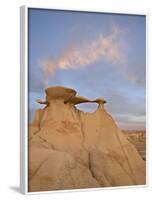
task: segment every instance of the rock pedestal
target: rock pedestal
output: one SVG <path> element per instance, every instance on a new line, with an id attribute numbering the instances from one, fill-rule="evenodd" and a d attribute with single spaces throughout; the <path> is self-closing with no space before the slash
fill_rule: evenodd
<path id="1" fill-rule="evenodd" d="M 133 145 L 128 141 L 120 130 L 119 130 L 111 116 L 106 112 L 103 105 L 106 103 L 104 99 L 89 100 L 83 97 L 76 96 L 76 91 L 70 88 L 58 87 L 51 87 L 46 90 L 46 100 L 41 102 L 46 104 L 44 108 L 37 110 L 33 121 L 29 126 L 29 192 L 69 189 L 90 188 L 113 186 L 141 185 L 145 184 L 145 163 L 142 159 Z M 77 109 L 74 104 L 93 102 L 101 104 L 94 113 L 86 113 Z"/>

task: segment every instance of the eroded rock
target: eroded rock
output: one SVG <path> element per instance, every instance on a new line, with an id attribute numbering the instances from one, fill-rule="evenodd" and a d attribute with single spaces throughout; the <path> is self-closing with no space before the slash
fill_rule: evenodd
<path id="1" fill-rule="evenodd" d="M 129 142 L 120 130 L 119 130 L 111 116 L 106 112 L 103 106 L 99 106 L 97 110 L 93 113 L 88 113 L 78 110 L 74 105 L 78 103 L 95 102 L 102 105 L 106 102 L 103 99 L 89 100 L 83 97 L 76 96 L 76 91 L 72 89 L 60 87 L 51 87 L 46 90 L 46 105 L 43 109 L 39 109 L 36 113 L 33 122 L 29 126 L 29 191 L 43 191 L 65 189 L 88 188 L 133 185 L 145 184 L 145 163 L 140 156 L 133 145 Z"/>

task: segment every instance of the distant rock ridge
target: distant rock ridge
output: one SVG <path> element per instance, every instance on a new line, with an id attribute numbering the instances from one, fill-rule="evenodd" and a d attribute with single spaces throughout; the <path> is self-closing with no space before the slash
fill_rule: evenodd
<path id="1" fill-rule="evenodd" d="M 78 96 L 76 91 L 72 89 L 59 86 L 55 87 L 50 87 L 45 90 L 46 94 L 46 100 L 38 100 L 37 102 L 45 105 L 44 109 L 38 109 L 35 113 L 34 121 L 29 125 L 29 191 L 43 191 L 68 189 L 89 188 L 116 186 L 141 185 L 145 184 L 145 162 L 144 162 L 135 148 L 126 138 L 120 130 L 119 130 L 111 116 L 107 113 L 103 106 L 106 101 L 101 98 L 93 100 L 90 100 L 84 97 Z M 81 111 L 76 108 L 75 105 L 81 103 L 86 103 L 89 102 L 94 102 L 99 104 L 99 105 L 95 112 L 91 113 Z"/>
<path id="2" fill-rule="evenodd" d="M 126 136 L 129 141 L 134 145 L 141 156 L 143 160 L 146 160 L 146 130 L 135 131 L 131 130 L 133 131 L 123 131 L 125 136 Z"/>

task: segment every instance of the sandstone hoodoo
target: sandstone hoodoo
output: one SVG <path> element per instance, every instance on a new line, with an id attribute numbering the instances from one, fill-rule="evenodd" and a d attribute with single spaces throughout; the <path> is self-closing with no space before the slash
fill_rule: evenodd
<path id="1" fill-rule="evenodd" d="M 64 189 L 94 188 L 99 187 L 117 186 L 140 185 L 145 184 L 145 163 L 133 145 L 130 143 L 119 129 L 110 115 L 105 111 L 104 104 L 107 102 L 101 98 L 90 100 L 84 97 L 78 96 L 76 91 L 72 89 L 58 86 L 59 87 L 50 87 L 46 89 L 46 100 L 38 100 L 37 102 L 45 105 L 44 109 L 38 109 L 35 113 L 34 121 L 29 125 L 29 191 L 44 191 Z M 98 108 L 92 113 L 84 112 L 76 108 L 75 105 L 90 102 L 99 104 Z"/>

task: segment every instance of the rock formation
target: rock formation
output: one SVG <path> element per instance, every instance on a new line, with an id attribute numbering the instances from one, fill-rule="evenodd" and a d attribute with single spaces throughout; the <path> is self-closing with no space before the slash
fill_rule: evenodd
<path id="1" fill-rule="evenodd" d="M 130 131 L 125 131 L 127 130 L 123 131 L 125 136 L 127 137 L 127 138 L 136 148 L 143 160 L 146 160 L 146 131 L 144 130 L 132 131 L 134 130 Z"/>
<path id="2" fill-rule="evenodd" d="M 120 130 L 119 130 L 111 116 L 105 111 L 103 104 L 107 102 L 101 98 L 94 100 L 90 100 L 76 95 L 76 91 L 70 88 L 58 87 L 50 87 L 46 89 L 46 100 L 44 101 L 38 100 L 39 103 L 45 104 L 45 108 L 37 110 L 33 121 L 29 126 L 29 191 L 43 191 L 68 189 L 89 188 L 116 186 L 141 185 L 145 184 L 145 163 L 140 156 L 135 148 L 126 138 Z M 91 113 L 81 111 L 76 108 L 75 105 L 81 103 L 86 103 L 89 102 L 95 102 L 100 104 L 95 112 Z"/>

